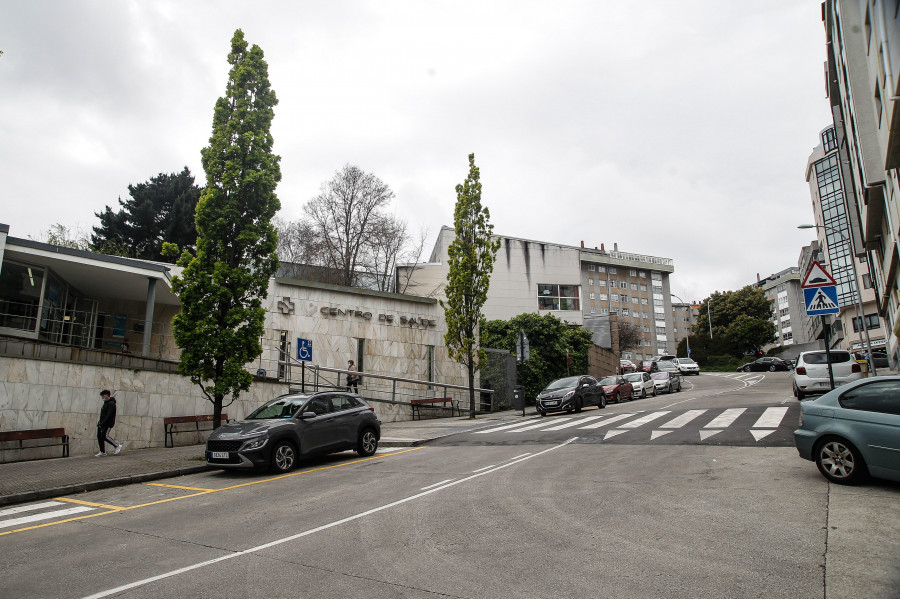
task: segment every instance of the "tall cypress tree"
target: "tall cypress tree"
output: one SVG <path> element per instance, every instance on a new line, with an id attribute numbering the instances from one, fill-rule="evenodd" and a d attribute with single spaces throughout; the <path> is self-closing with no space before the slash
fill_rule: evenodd
<path id="1" fill-rule="evenodd" d="M 474 375 L 483 365 L 485 354 L 477 338 L 479 326 L 485 321 L 481 310 L 486 300 L 496 253 L 501 241 L 492 239 L 493 225 L 489 223 L 489 210 L 481 204 L 480 170 L 475 166 L 474 154 L 469 154 L 469 177 L 461 184 L 456 186 L 457 198 L 454 220 L 456 237 L 448 247 L 448 264 L 449 268 L 445 290 L 446 302 L 442 300 L 447 326 L 445 341 L 449 354 L 457 361 L 467 367 L 468 375 L 470 406 L 470 419 L 475 417 Z"/>
<path id="2" fill-rule="evenodd" d="M 262 50 L 256 44 L 249 48 L 242 31 L 236 30 L 227 62 L 232 65 L 225 95 L 216 102 L 210 145 L 202 150 L 202 160 L 207 182 L 196 208 L 197 247 L 195 255 L 182 254 L 179 264 L 185 267 L 182 275 L 173 279 L 173 289 L 181 300 L 182 309 L 173 322 L 174 339 L 181 349 L 180 370 L 199 386 L 214 408 L 214 426 L 220 426 L 223 405 L 230 405 L 242 391 L 248 390 L 253 378 L 244 366 L 261 354 L 260 338 L 264 331 L 264 314 L 260 301 L 267 296 L 268 283 L 278 267 L 276 231 L 271 221 L 281 205 L 274 191 L 280 179 L 279 157 L 273 154 L 270 129 L 277 100 L 271 89 Z"/>

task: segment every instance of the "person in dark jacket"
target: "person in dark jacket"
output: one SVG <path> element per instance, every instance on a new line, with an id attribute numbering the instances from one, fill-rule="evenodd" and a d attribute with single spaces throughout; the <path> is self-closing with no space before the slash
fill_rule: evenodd
<path id="1" fill-rule="evenodd" d="M 99 395 L 103 398 L 103 402 L 97 426 L 97 437 L 100 451 L 94 457 L 102 457 L 107 455 L 105 444 L 109 443 L 114 446 L 114 453 L 119 454 L 123 446 L 111 438 L 109 434 L 110 429 L 114 426 L 116 417 L 116 400 L 111 395 L 109 390 L 103 390 Z"/>

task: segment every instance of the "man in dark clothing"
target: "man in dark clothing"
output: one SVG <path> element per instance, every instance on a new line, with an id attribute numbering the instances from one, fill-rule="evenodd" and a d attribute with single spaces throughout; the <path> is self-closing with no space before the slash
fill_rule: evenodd
<path id="1" fill-rule="evenodd" d="M 348 392 L 352 390 L 353 392 L 358 393 L 358 386 L 359 376 L 355 374 L 356 368 L 353 360 L 348 360 L 348 364 L 347 369 L 349 371 L 346 377 L 346 381 L 347 385 L 346 389 Z"/>
<path id="2" fill-rule="evenodd" d="M 98 430 L 97 437 L 100 451 L 94 457 L 102 457 L 107 455 L 105 449 L 105 444 L 109 443 L 115 447 L 114 453 L 119 455 L 122 445 L 114 440 L 109 436 L 109 431 L 115 425 L 116 411 L 116 400 L 111 395 L 109 390 L 104 390 L 99 394 L 103 399 L 103 404 L 97 426 Z"/>

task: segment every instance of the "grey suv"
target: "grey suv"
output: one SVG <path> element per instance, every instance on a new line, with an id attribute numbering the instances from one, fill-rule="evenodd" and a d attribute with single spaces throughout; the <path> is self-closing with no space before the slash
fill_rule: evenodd
<path id="1" fill-rule="evenodd" d="M 380 436 L 380 423 L 373 411 L 359 396 L 351 393 L 329 391 L 310 394 L 289 394 L 278 397 L 262 405 L 244 420 L 223 425 L 211 433 L 207 441 L 205 456 L 208 465 L 223 468 L 270 468 L 279 472 L 287 472 L 295 467 L 298 457 L 355 449 L 362 457 L 375 454 Z"/>
<path id="2" fill-rule="evenodd" d="M 580 412 L 585 405 L 596 405 L 600 408 L 606 408 L 607 402 L 602 386 L 593 377 L 585 375 L 562 378 L 554 381 L 539 393 L 536 399 L 536 410 L 541 416 L 545 416 L 547 412 L 565 411 L 570 412 Z"/>

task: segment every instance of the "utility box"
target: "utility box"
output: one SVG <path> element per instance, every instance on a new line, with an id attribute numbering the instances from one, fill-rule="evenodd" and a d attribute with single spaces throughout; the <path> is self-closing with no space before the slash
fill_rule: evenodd
<path id="1" fill-rule="evenodd" d="M 523 410 L 524 413 L 525 405 L 524 391 L 522 385 L 516 385 L 513 390 L 513 398 L 512 402 L 514 410 Z"/>

